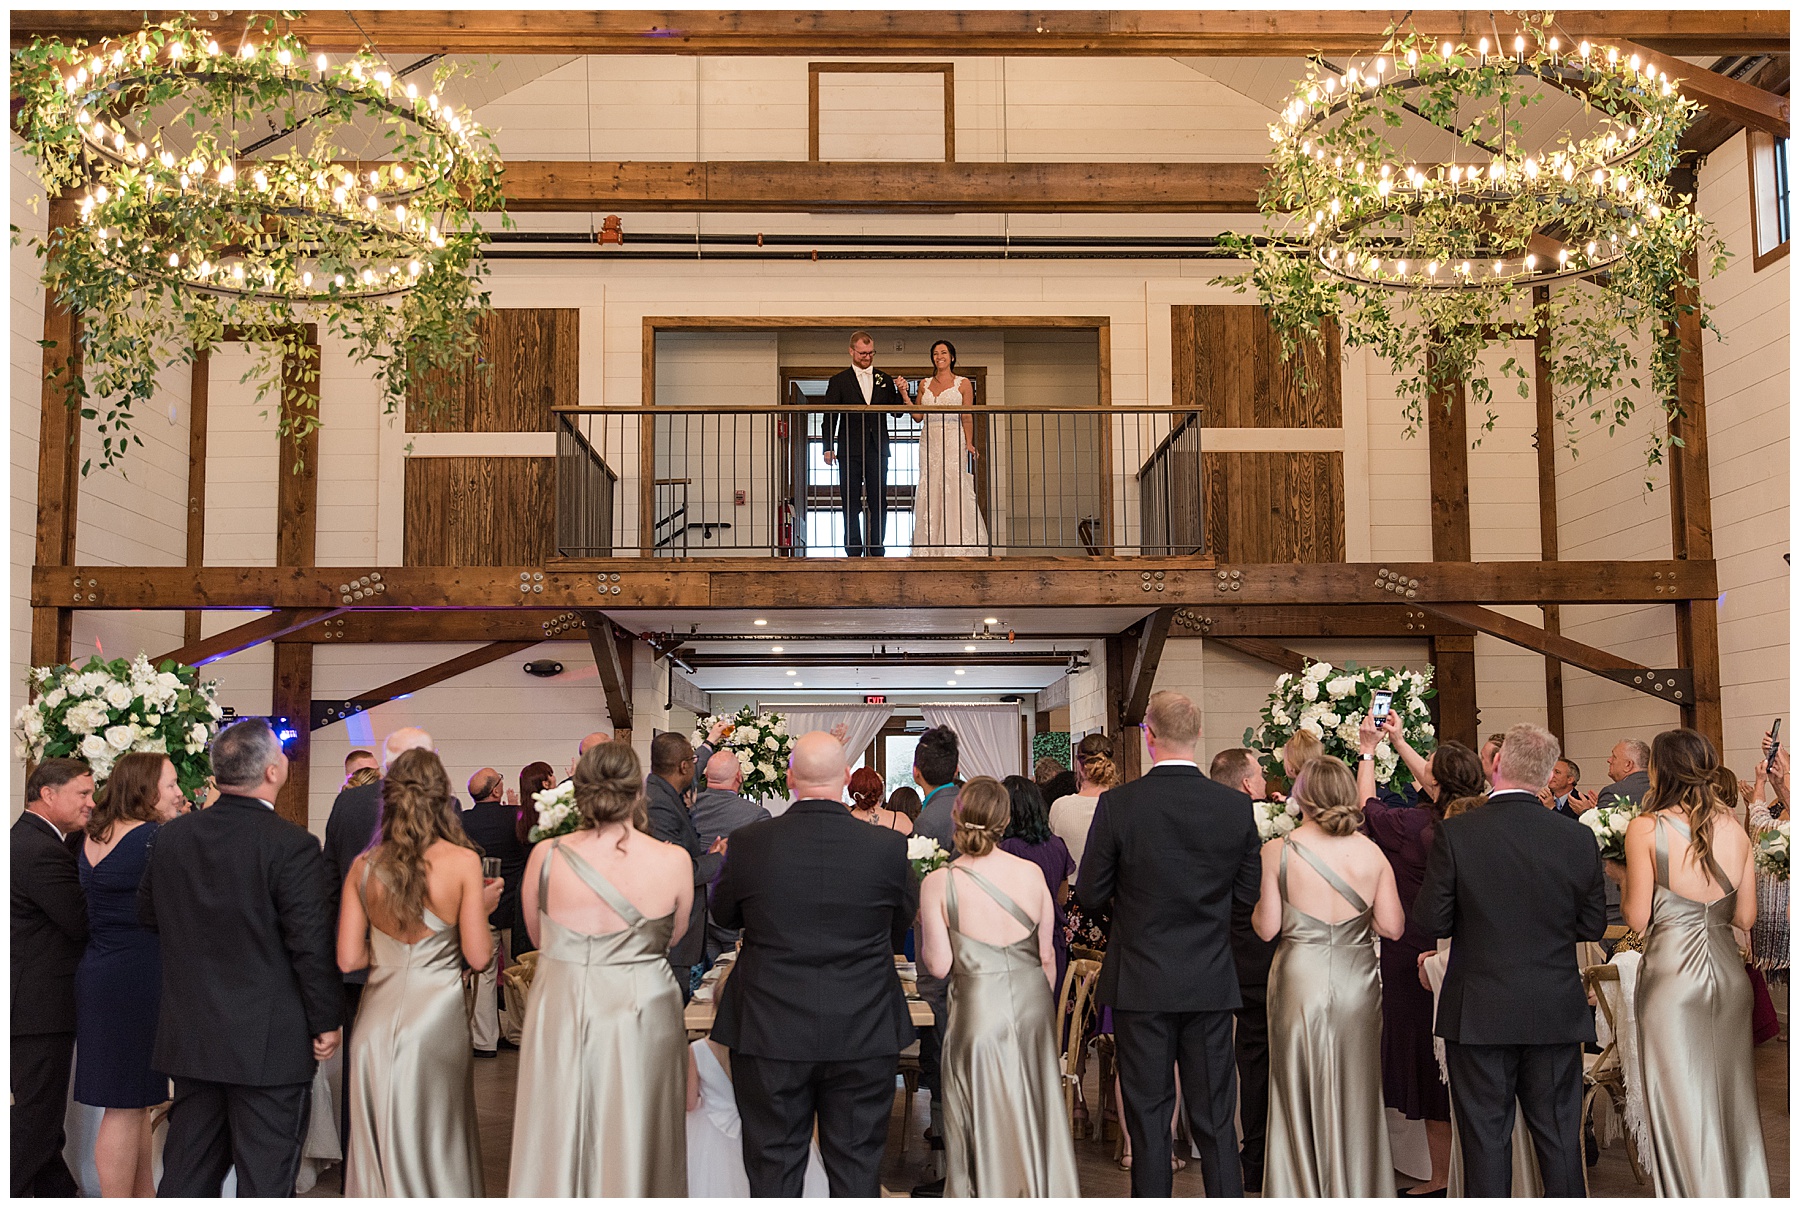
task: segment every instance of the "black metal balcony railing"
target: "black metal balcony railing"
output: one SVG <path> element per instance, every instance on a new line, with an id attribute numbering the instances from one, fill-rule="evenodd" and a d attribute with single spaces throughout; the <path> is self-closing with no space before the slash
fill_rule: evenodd
<path id="1" fill-rule="evenodd" d="M 1161 407 L 1110 406 L 1015 408 L 922 406 L 888 418 L 882 543 L 888 556 L 1193 555 L 1205 545 L 1199 412 Z M 828 411 L 786 406 L 557 407 L 557 550 L 562 557 L 691 557 L 717 555 L 840 556 L 844 555 L 843 466 L 826 462 Z"/>

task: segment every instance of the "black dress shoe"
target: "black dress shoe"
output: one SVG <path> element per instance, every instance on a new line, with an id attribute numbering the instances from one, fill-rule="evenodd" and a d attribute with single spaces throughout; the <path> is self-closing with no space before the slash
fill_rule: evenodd
<path id="1" fill-rule="evenodd" d="M 946 1179 L 940 1178 L 929 1182 L 916 1185 L 911 1189 L 911 1197 L 916 1198 L 943 1198 Z"/>
<path id="2" fill-rule="evenodd" d="M 493 1059 L 497 1057 L 497 1050 L 492 1050 L 472 1049 L 473 1057 L 479 1059 Z"/>
<path id="3" fill-rule="evenodd" d="M 1244 1165 L 1242 1169 L 1242 1179 L 1244 1190 L 1249 1193 L 1261 1193 L 1263 1185 L 1263 1169 Z"/>
<path id="4" fill-rule="evenodd" d="M 497 1040 L 497 1046 L 499 1050 L 512 1051 L 519 1051 L 519 1045 L 504 1038 Z"/>

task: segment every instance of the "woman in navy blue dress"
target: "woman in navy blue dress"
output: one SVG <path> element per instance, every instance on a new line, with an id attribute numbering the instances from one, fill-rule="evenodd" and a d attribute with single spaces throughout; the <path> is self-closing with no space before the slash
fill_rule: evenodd
<path id="1" fill-rule="evenodd" d="M 169 1099 L 169 1079 L 151 1069 L 162 980 L 158 938 L 138 922 L 137 895 L 158 828 L 178 813 L 183 801 L 172 762 L 161 754 L 135 753 L 119 758 L 96 801 L 78 857 L 79 877 L 87 899 L 90 941 L 76 972 L 76 1058 L 74 1096 L 76 1102 L 105 1109 L 94 1150 L 102 1196 L 153 1196 L 149 1109 Z"/>

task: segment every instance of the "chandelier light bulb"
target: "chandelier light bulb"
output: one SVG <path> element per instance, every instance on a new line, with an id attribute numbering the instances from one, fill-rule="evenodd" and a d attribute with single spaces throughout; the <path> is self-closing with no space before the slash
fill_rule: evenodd
<path id="1" fill-rule="evenodd" d="M 310 288 L 312 284 L 313 276 L 309 270 L 302 273 L 302 280 L 303 286 Z"/>
<path id="2" fill-rule="evenodd" d="M 1442 54 L 1446 59 L 1452 56 L 1454 49 L 1451 42 L 1447 41 L 1443 43 Z"/>
<path id="3" fill-rule="evenodd" d="M 179 186 L 184 190 L 189 187 L 191 182 L 189 176 L 184 172 L 179 175 Z"/>
<path id="4" fill-rule="evenodd" d="M 1478 46 L 1478 50 L 1481 55 L 1485 56 L 1488 51 L 1489 43 L 1487 37 L 1482 37 L 1479 41 Z"/>
<path id="5" fill-rule="evenodd" d="M 328 70 L 329 64 L 328 57 L 322 53 L 317 56 L 315 61 L 317 69 L 321 74 Z"/>
<path id="6" fill-rule="evenodd" d="M 1399 274 L 1403 275 L 1407 273 L 1408 267 L 1407 261 L 1401 260 L 1397 263 L 1396 270 Z"/>
<path id="7" fill-rule="evenodd" d="M 1416 68 L 1418 61 L 1418 53 L 1416 49 L 1412 49 L 1408 51 L 1407 60 L 1409 68 Z"/>
<path id="8" fill-rule="evenodd" d="M 106 186 L 102 185 L 95 189 L 95 197 L 99 203 L 104 204 L 110 199 L 110 191 Z"/>
<path id="9" fill-rule="evenodd" d="M 1589 57 L 1591 48 L 1590 43 L 1584 40 L 1579 44 L 1578 51 L 1579 56 L 1583 58 Z"/>
<path id="10" fill-rule="evenodd" d="M 168 259 L 169 267 L 174 268 L 179 266 L 179 254 L 171 254 Z"/>
<path id="11" fill-rule="evenodd" d="M 1615 64 L 1618 60 L 1618 51 L 1616 47 L 1609 47 L 1607 50 L 1607 60 L 1608 64 Z"/>
<path id="12" fill-rule="evenodd" d="M 249 43 L 245 43 L 240 51 L 241 57 L 245 60 L 249 60 L 255 57 L 257 49 L 254 44 Z"/>
<path id="13" fill-rule="evenodd" d="M 392 80 L 391 74 L 384 70 L 379 70 L 375 72 L 373 77 L 376 83 L 384 90 L 388 88 Z"/>
<path id="14" fill-rule="evenodd" d="M 1525 43 L 1524 36 L 1520 35 L 1515 38 L 1514 45 L 1515 52 L 1521 59 L 1524 57 Z"/>
<path id="15" fill-rule="evenodd" d="M 1492 270 L 1495 275 L 1501 275 L 1503 268 L 1503 261 L 1497 260 L 1492 263 Z"/>
<path id="16" fill-rule="evenodd" d="M 1386 72 L 1386 61 L 1384 57 L 1378 57 L 1375 63 L 1375 73 L 1378 77 Z"/>
<path id="17" fill-rule="evenodd" d="M 415 85 L 408 83 L 405 90 L 406 95 L 409 100 L 417 100 L 418 96 L 418 91 Z"/>
<path id="18" fill-rule="evenodd" d="M 277 54 L 276 58 L 280 66 L 285 67 L 290 66 L 292 62 L 292 55 L 290 51 L 283 47 Z"/>
<path id="19" fill-rule="evenodd" d="M 170 42 L 168 49 L 169 56 L 172 61 L 178 61 L 185 57 L 187 50 L 185 43 L 178 41 Z"/>
<path id="20" fill-rule="evenodd" d="M 1536 265 L 1536 258 L 1535 254 L 1527 254 L 1524 259 L 1524 264 L 1527 270 L 1534 270 Z"/>
<path id="21" fill-rule="evenodd" d="M 230 185 L 235 179 L 235 171 L 230 163 L 226 163 L 219 169 L 218 176 L 218 180 L 221 185 Z"/>
<path id="22" fill-rule="evenodd" d="M 378 209 L 378 200 L 373 196 L 366 197 L 366 208 L 372 213 Z"/>

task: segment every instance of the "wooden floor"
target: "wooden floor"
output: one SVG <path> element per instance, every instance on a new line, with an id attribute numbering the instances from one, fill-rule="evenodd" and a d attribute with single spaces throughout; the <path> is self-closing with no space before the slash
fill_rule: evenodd
<path id="1" fill-rule="evenodd" d="M 506 1192 L 518 1054 L 504 1051 L 495 1059 L 475 1062 L 475 1077 L 486 1184 L 489 1196 L 504 1196 Z M 1788 1043 L 1785 1037 L 1755 1049 L 1759 1101 L 1774 1196 L 1784 1198 L 1789 1194 L 1789 1088 Z M 906 1195 L 913 1185 L 931 1177 L 926 1166 L 927 1150 L 921 1135 L 928 1121 L 928 1095 L 918 1095 L 911 1118 L 902 1120 L 900 1097 L 897 1093 L 887 1152 L 882 1168 L 883 1184 L 893 1194 Z M 1113 1141 L 1080 1140 L 1075 1145 L 1079 1178 L 1084 1196 L 1108 1197 L 1129 1195 L 1129 1174 L 1112 1162 Z M 1598 1165 L 1590 1169 L 1590 1194 L 1599 1197 L 1648 1196 L 1651 1188 L 1635 1183 L 1622 1145 L 1603 1150 Z M 1197 1161 L 1175 1176 L 1176 1196 L 1203 1195 Z M 340 1181 L 336 1170 L 329 1171 L 310 1194 L 314 1197 L 339 1195 Z M 911 1129 L 904 1156 L 900 1151 L 901 1128 Z M 1088 1102 L 1098 1103 L 1089 1074 Z"/>

